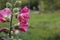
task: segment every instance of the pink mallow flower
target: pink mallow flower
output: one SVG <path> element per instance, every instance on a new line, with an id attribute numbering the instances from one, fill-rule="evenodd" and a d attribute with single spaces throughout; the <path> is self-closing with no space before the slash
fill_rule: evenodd
<path id="1" fill-rule="evenodd" d="M 0 22 L 2 22 L 7 19 L 4 18 L 6 17 L 10 19 L 11 17 L 11 10 L 8 8 L 4 8 L 6 9 L 0 10 L 0 16 L 1 14 L 0 18 Z"/>
<path id="2" fill-rule="evenodd" d="M 5 28 L 0 28 L 0 32 L 4 32 L 8 29 Z"/>
<path id="3" fill-rule="evenodd" d="M 26 5 L 19 13 L 18 15 L 18 19 L 20 23 L 19 28 L 19 30 L 23 31 L 21 32 L 26 32 L 28 28 L 28 23 L 30 10 L 29 7 L 28 9 Z"/>
<path id="4" fill-rule="evenodd" d="M 0 14 L 1 14 L 5 17 L 6 17 L 10 18 L 11 16 L 11 10 L 8 8 L 6 8 L 2 10 L 1 9 Z"/>
<path id="5" fill-rule="evenodd" d="M 9 33 L 10 30 L 7 28 L 0 28 L 0 32 Z M 11 29 L 11 34 L 12 34 L 16 31 L 14 29 Z"/>

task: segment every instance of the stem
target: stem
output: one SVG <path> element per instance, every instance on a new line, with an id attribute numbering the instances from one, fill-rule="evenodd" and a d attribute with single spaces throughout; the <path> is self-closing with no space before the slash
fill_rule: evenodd
<path id="1" fill-rule="evenodd" d="M 9 38 L 11 38 L 11 32 L 12 26 L 13 14 L 13 0 L 11 0 L 12 4 L 12 11 L 11 15 L 10 26 L 9 34 Z"/>
<path id="2" fill-rule="evenodd" d="M 10 27 L 9 34 L 9 38 L 11 38 L 11 33 L 12 25 L 13 13 L 13 11 L 11 15 Z"/>

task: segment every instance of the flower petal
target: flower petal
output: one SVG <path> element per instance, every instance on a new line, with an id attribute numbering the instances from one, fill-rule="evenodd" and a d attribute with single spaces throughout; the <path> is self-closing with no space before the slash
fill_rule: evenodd
<path id="1" fill-rule="evenodd" d="M 6 22 L 6 18 L 5 20 L 4 18 L 0 13 L 0 22 Z"/>

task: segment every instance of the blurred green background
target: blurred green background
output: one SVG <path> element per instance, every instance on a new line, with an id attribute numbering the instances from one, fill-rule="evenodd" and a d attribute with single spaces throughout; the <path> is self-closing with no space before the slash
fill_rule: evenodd
<path id="1" fill-rule="evenodd" d="M 30 9 L 34 9 L 32 8 L 35 7 L 37 11 L 38 10 L 40 6 L 40 10 L 44 9 L 45 10 L 55 10 L 60 9 L 60 0 L 21 0 L 22 2 L 22 3 L 21 7 L 27 5 L 27 6 L 30 5 Z M 4 0 L 0 0 L 0 9 L 3 9 L 5 6 L 6 1 L 7 2 L 11 2 L 12 0 Z M 16 0 L 13 0 L 14 2 L 15 4 L 15 1 L 18 1 Z M 42 7 L 42 5 L 43 5 L 43 6 Z"/>

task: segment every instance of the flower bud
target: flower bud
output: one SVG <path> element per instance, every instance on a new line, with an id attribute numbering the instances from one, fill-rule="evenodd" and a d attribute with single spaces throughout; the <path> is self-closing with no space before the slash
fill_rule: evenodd
<path id="1" fill-rule="evenodd" d="M 12 8 L 12 4 L 8 2 L 6 4 L 7 9 L 8 8 Z"/>
<path id="2" fill-rule="evenodd" d="M 18 13 L 19 11 L 19 9 L 18 8 L 14 8 L 13 11 L 13 13 Z"/>
<path id="3" fill-rule="evenodd" d="M 19 7 L 20 5 L 21 7 L 21 1 L 16 1 L 15 4 L 15 6 Z"/>

